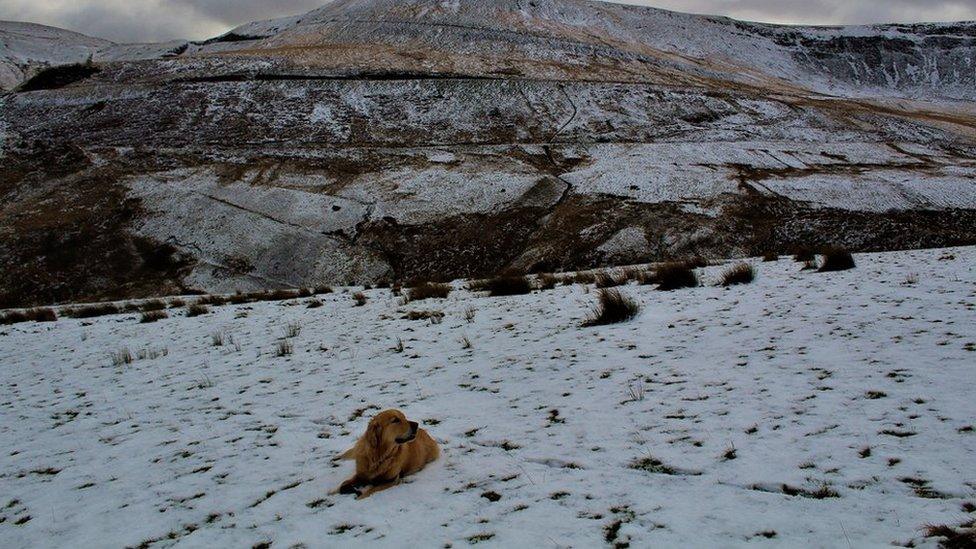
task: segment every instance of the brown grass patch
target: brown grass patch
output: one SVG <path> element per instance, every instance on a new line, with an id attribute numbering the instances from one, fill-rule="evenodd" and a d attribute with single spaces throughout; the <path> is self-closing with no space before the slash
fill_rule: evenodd
<path id="1" fill-rule="evenodd" d="M 754 267 L 750 263 L 742 262 L 731 267 L 724 272 L 721 279 L 721 285 L 726 286 L 748 284 L 755 280 L 756 272 Z"/>
<path id="2" fill-rule="evenodd" d="M 502 276 L 486 280 L 478 281 L 472 281 L 469 285 L 470 291 L 487 291 L 490 297 L 495 297 L 521 295 L 530 294 L 534 288 L 528 277 L 520 275 L 511 275 L 509 276 Z"/>
<path id="3" fill-rule="evenodd" d="M 119 314 L 121 311 L 117 305 L 110 303 L 82 306 L 70 309 L 64 313 L 68 317 L 79 319 L 94 318 L 108 315 Z"/>
<path id="4" fill-rule="evenodd" d="M 428 299 L 446 299 L 452 290 L 451 285 L 445 283 L 423 282 L 410 288 L 407 293 L 407 297 L 409 301 L 416 301 Z"/>
<path id="5" fill-rule="evenodd" d="M 835 272 L 848 270 L 856 268 L 856 264 L 850 252 L 845 249 L 839 248 L 832 248 L 823 252 L 823 259 L 818 270 L 820 272 Z"/>
<path id="6" fill-rule="evenodd" d="M 0 316 L 0 325 L 5 325 L 23 322 L 52 322 L 58 319 L 56 312 L 52 309 L 48 308 L 33 308 L 23 311 L 12 311 Z"/>
<path id="7" fill-rule="evenodd" d="M 169 316 L 167 312 L 159 310 L 153 311 L 148 311 L 142 314 L 140 321 L 142 323 L 150 323 L 165 319 Z"/>
<path id="8" fill-rule="evenodd" d="M 210 309 L 205 304 L 199 303 L 195 303 L 190 305 L 186 308 L 186 317 L 194 317 L 204 315 L 210 313 Z"/>
<path id="9" fill-rule="evenodd" d="M 598 292 L 598 303 L 591 315 L 582 326 L 586 327 L 606 325 L 629 321 L 640 313 L 641 308 L 639 304 L 617 290 L 604 288 Z"/>
<path id="10" fill-rule="evenodd" d="M 699 279 L 694 271 L 695 267 L 693 263 L 682 261 L 665 263 L 655 268 L 652 275 L 644 277 L 640 280 L 645 284 L 658 284 L 658 290 L 664 291 L 668 291 L 685 288 L 691 288 L 699 286 Z"/>

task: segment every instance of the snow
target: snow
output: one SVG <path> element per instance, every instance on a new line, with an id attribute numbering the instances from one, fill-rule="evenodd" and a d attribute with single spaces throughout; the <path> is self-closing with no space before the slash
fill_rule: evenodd
<path id="1" fill-rule="evenodd" d="M 525 296 L 490 298 L 458 289 L 447 298 L 403 305 L 387 290 L 367 290 L 368 304 L 356 308 L 347 289 L 321 297 L 325 306 L 308 310 L 302 300 L 218 307 L 209 315 L 141 324 L 133 314 L 0 327 L 0 448 L 0 547 L 208 546 L 362 546 L 390 547 L 483 544 L 496 547 L 589 546 L 628 541 L 634 546 L 742 546 L 747 545 L 879 547 L 918 538 L 922 524 L 958 521 L 961 504 L 976 497 L 976 434 L 966 431 L 976 416 L 972 381 L 976 355 L 976 247 L 857 255 L 858 269 L 830 274 L 803 272 L 790 260 L 759 264 L 756 283 L 728 289 L 714 287 L 721 265 L 701 271 L 707 287 L 668 293 L 638 285 L 621 289 L 644 306 L 641 315 L 629 323 L 597 328 L 579 327 L 594 301 L 593 289 L 575 284 Z M 399 407 L 440 441 L 444 456 L 404 484 L 362 501 L 327 493 L 351 473 L 350 463 L 333 464 L 332 457 L 349 447 L 378 408 Z M 273 349 L 292 322 L 302 327 L 291 356 L 277 357 Z M 783 484 L 810 491 L 826 485 L 840 497 L 821 499 L 783 494 Z M 443 310 L 441 324 L 402 319 L 406 310 Z M 647 457 L 662 461 L 674 474 L 632 469 L 629 464 Z M 115 367 L 109 355 L 127 347 L 137 360 Z M 928 481 L 930 491 L 912 489 L 910 478 Z M 215 332 L 224 333 L 224 346 L 213 346 Z M 734 446 L 735 460 L 722 457 Z M 758 533 L 776 531 L 771 541 Z"/>

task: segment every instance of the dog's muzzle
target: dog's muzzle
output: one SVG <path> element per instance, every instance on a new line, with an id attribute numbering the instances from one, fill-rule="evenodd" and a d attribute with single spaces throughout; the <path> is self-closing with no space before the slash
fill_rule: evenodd
<path id="1" fill-rule="evenodd" d="M 396 442 L 401 444 L 409 442 L 415 439 L 419 426 L 417 422 L 409 421 L 410 430 L 408 434 L 402 437 L 395 438 Z"/>

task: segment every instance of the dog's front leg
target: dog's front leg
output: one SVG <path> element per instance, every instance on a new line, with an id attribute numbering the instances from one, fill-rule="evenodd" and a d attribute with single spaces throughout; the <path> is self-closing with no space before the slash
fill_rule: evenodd
<path id="1" fill-rule="evenodd" d="M 372 485 L 367 488 L 361 493 L 357 497 L 357 499 L 363 499 L 371 495 L 398 485 L 401 481 L 400 477 L 399 477 L 389 482 L 377 485 Z"/>
<path id="2" fill-rule="evenodd" d="M 330 495 L 341 494 L 355 494 L 359 495 L 361 493 L 357 486 L 364 484 L 364 481 L 357 475 L 356 475 L 346 480 L 338 487 L 329 492 Z"/>

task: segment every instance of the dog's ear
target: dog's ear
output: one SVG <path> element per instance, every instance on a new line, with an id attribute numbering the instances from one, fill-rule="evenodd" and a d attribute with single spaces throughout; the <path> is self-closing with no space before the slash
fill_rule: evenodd
<path id="1" fill-rule="evenodd" d="M 366 435 L 367 441 L 372 448 L 379 448 L 382 441 L 382 425 L 378 422 L 373 422 L 368 426 Z"/>

